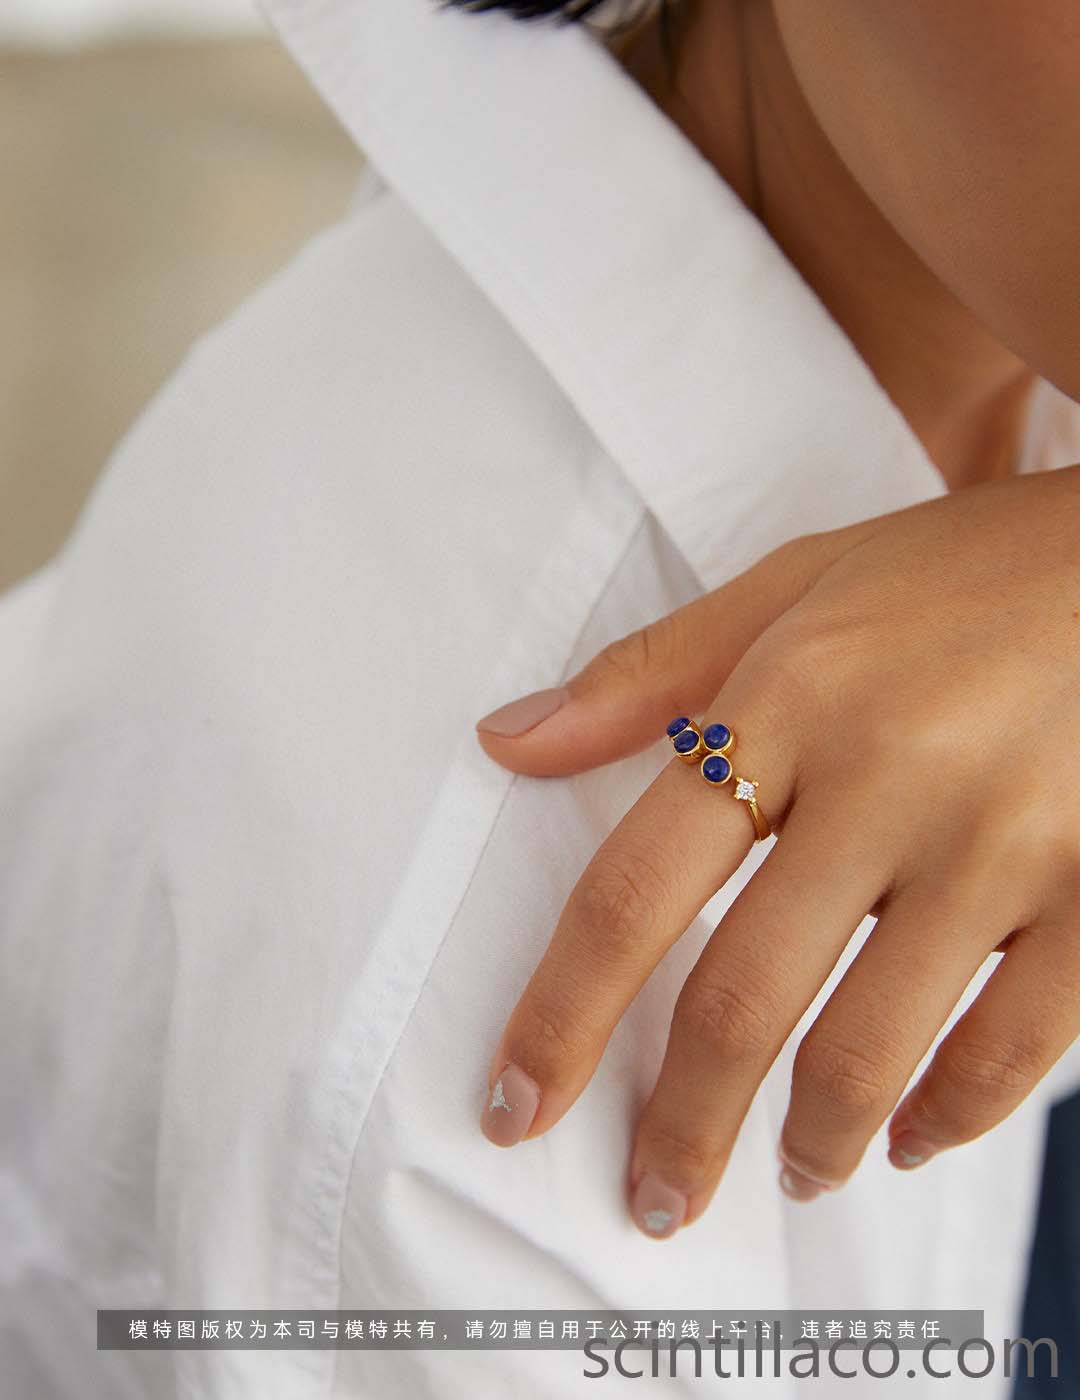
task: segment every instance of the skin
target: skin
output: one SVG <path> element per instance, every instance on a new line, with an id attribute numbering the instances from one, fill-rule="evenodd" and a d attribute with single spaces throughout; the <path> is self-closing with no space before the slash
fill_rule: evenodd
<path id="1" fill-rule="evenodd" d="M 648 29 L 621 53 L 622 62 L 758 214 L 854 341 L 945 474 L 949 495 L 848 528 L 794 539 L 724 586 L 611 644 L 565 684 L 570 698 L 554 715 L 513 739 L 477 729 L 491 759 L 523 774 L 561 776 L 617 760 L 656 742 L 676 713 L 724 723 L 736 733 L 735 770 L 760 780 L 759 798 L 779 838 L 712 935 L 678 998 L 660 1078 L 637 1124 L 626 1184 L 632 1212 L 642 1229 L 641 1182 L 659 1180 L 686 1203 L 684 1226 L 699 1218 L 716 1190 L 754 1093 L 867 912 L 879 921 L 796 1050 L 789 1108 L 778 1145 L 783 1189 L 801 1201 L 844 1184 L 887 1119 L 890 1161 L 905 1170 L 988 1131 L 1014 1110 L 1080 1033 L 1080 789 L 1072 755 L 1080 751 L 1080 467 L 1011 477 L 1016 435 L 1035 372 L 1080 398 L 1080 183 L 1073 178 L 1080 141 L 1080 9 L 1060 0 L 745 0 L 705 0 L 681 12 L 676 83 L 668 86 Z M 754 832 L 742 804 L 709 790 L 674 756 L 587 864 L 491 1058 L 488 1090 L 512 1062 L 539 1086 L 528 1139 L 551 1130 L 589 1082 L 614 1027 L 658 962 L 745 858 Z M 998 965 L 910 1091 L 910 1079 L 972 978 L 992 953 Z"/>
<path id="2" fill-rule="evenodd" d="M 676 7 L 677 68 L 671 85 L 653 25 L 622 49 L 624 65 L 757 214 L 869 363 L 952 486 L 1010 472 L 1017 428 L 1035 371 L 1080 398 L 1080 280 L 1074 232 L 1080 225 L 1080 182 L 1073 177 L 1080 151 L 1080 9 L 1062 0 L 917 0 L 899 6 L 891 0 L 750 0 L 683 3 Z"/>

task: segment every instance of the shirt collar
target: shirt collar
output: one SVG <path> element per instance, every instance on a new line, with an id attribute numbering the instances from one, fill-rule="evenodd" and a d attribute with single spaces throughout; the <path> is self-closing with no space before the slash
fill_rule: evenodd
<path id="1" fill-rule="evenodd" d="M 264 12 L 338 118 L 391 186 L 408 202 L 533 349 L 687 558 L 705 587 L 713 587 L 784 539 L 882 513 L 945 492 L 941 475 L 850 341 L 759 222 L 678 128 L 661 113 L 598 39 L 580 26 L 522 23 L 498 13 L 468 14 L 424 0 L 262 0 Z"/>

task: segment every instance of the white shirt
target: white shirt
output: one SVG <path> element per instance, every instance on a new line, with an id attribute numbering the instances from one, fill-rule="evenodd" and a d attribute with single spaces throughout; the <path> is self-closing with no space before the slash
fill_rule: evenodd
<path id="1" fill-rule="evenodd" d="M 888 1167 L 880 1134 L 847 1187 L 802 1206 L 779 1193 L 774 1157 L 796 1044 L 871 926 L 868 919 L 762 1085 L 707 1216 L 661 1244 L 631 1223 L 622 1190 L 634 1124 L 659 1068 L 674 1000 L 698 952 L 765 848 L 718 893 L 631 1005 L 582 1098 L 545 1137 L 503 1152 L 478 1129 L 490 1053 L 585 863 L 671 755 L 664 738 L 635 758 L 563 780 L 516 777 L 483 755 L 473 722 L 506 699 L 564 680 L 608 642 L 720 584 L 781 541 L 942 494 L 941 476 L 844 334 L 727 185 L 586 31 L 436 10 L 429 0 L 267 0 L 282 38 L 372 163 L 352 208 L 194 349 L 118 445 L 66 548 L 0 603 L 0 1124 L 0 1369 L 37 1400 L 590 1395 L 577 1352 L 93 1352 L 96 1307 L 283 1308 L 983 1308 L 990 1340 L 1016 1334 L 1047 1105 L 1080 1079 L 1072 1052 L 1001 1127 L 907 1175 Z M 1042 382 L 1030 413 L 1021 470 L 1080 460 L 1080 409 Z M 748 1381 L 753 1396 L 830 1395 L 829 1383 Z M 669 1395 L 716 1390 L 690 1379 L 653 1385 Z M 941 1394 L 899 1374 L 906 1396 Z M 1005 1397 L 1000 1369 L 977 1394 Z"/>

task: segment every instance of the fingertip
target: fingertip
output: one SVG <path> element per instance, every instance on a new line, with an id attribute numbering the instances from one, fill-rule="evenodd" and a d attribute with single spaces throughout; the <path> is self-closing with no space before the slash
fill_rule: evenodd
<path id="1" fill-rule="evenodd" d="M 808 1201 L 818 1198 L 826 1188 L 792 1168 L 785 1165 L 779 1171 L 779 1183 L 782 1189 L 789 1199 L 796 1201 Z"/>
<path id="2" fill-rule="evenodd" d="M 888 1161 L 895 1167 L 902 1170 L 912 1170 L 924 1164 L 932 1158 L 940 1149 L 918 1133 L 905 1126 L 901 1128 L 893 1127 L 887 1152 Z"/>
<path id="3" fill-rule="evenodd" d="M 645 1171 L 634 1189 L 631 1204 L 631 1216 L 641 1232 L 651 1238 L 666 1238 L 674 1234 L 684 1222 L 688 1209 L 688 1200 L 686 1194 L 663 1180 L 656 1172 Z"/>
<path id="4" fill-rule="evenodd" d="M 506 1064 L 488 1094 L 488 1100 L 481 1116 L 481 1129 L 490 1142 L 499 1147 L 513 1146 L 524 1139 L 535 1119 L 540 1101 L 540 1089 L 533 1079 L 517 1065 L 512 1062 Z"/>

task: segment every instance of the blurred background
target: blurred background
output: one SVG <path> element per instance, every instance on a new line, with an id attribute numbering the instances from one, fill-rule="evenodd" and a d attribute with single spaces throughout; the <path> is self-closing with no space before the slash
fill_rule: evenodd
<path id="1" fill-rule="evenodd" d="M 60 544 L 111 449 L 196 336 L 219 320 L 314 232 L 343 213 L 359 173 L 361 157 L 269 31 L 253 0 L 2 0 L 0 15 L 0 327 L 0 591 L 48 559 Z"/>

